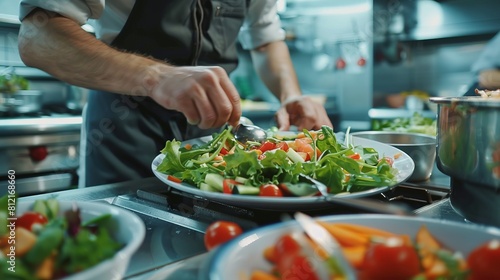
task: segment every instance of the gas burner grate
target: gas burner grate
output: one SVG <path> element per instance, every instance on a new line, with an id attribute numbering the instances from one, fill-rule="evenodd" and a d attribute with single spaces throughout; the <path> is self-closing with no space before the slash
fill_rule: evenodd
<path id="1" fill-rule="evenodd" d="M 393 202 L 407 205 L 414 210 L 434 203 L 441 200 L 449 197 L 449 190 L 443 188 L 438 186 L 420 184 L 404 183 L 399 185 L 387 192 L 380 194 L 388 202 Z"/>

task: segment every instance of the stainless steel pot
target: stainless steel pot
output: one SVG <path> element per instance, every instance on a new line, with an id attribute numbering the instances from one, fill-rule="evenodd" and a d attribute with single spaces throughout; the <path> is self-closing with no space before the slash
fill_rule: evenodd
<path id="1" fill-rule="evenodd" d="M 41 91 L 35 90 L 21 90 L 14 93 L 0 93 L 0 112 L 7 113 L 15 113 L 22 114 L 39 112 L 41 110 L 42 102 L 42 95 Z"/>
<path id="2" fill-rule="evenodd" d="M 451 192 L 450 201 L 455 210 L 471 221 L 500 226 L 500 176 L 500 100 L 477 97 L 434 97 L 429 100 L 438 105 L 437 120 L 437 167 L 445 174 L 451 176 Z"/>

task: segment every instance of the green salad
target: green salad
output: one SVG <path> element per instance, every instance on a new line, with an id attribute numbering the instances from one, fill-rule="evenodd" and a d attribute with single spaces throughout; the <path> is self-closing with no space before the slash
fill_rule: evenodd
<path id="1" fill-rule="evenodd" d="M 406 132 L 428 134 L 426 135 L 436 136 L 437 130 L 437 121 L 434 119 L 422 116 L 422 114 L 418 112 L 414 112 L 412 116 L 408 118 L 399 118 L 388 120 L 372 120 L 372 129 L 380 131 L 387 131 Z"/>
<path id="2" fill-rule="evenodd" d="M 4 219 L 0 220 L 0 226 L 4 229 L 9 229 L 10 231 L 0 232 L 0 279 L 23 280 L 37 280 L 58 279 L 69 276 L 95 266 L 101 262 L 114 256 L 123 246 L 113 238 L 108 230 L 111 216 L 110 214 L 104 214 L 88 221 L 81 221 L 80 209 L 76 206 L 61 213 L 58 200 L 53 199 L 36 200 L 31 209 L 16 216 L 15 221 Z M 8 199 L 13 200 L 6 195 L 0 199 L 0 216 L 5 217 L 13 212 L 7 212 Z"/>
<path id="3" fill-rule="evenodd" d="M 307 184 L 312 185 L 301 175 L 306 175 L 324 183 L 332 194 L 359 192 L 373 188 L 395 185 L 397 171 L 392 165 L 394 160 L 392 156 L 381 156 L 374 148 L 355 146 L 348 142 L 339 142 L 332 128 L 325 126 L 317 131 L 305 131 L 299 133 L 282 135 L 278 132 L 268 131 L 267 140 L 262 143 L 250 142 L 243 144 L 237 141 L 229 128 L 213 135 L 212 141 L 202 145 L 188 145 L 175 140 L 167 141 L 161 153 L 165 156 L 156 171 L 166 174 L 167 179 L 179 183 L 183 182 L 205 191 L 220 192 L 228 194 L 260 195 L 265 196 L 301 196 L 306 194 L 294 192 L 287 187 Z M 274 191 L 262 191 L 270 185 L 273 186 Z"/>

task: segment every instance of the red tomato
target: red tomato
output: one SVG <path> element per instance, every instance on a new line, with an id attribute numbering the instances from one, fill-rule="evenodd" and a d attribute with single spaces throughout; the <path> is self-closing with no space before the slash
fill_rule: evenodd
<path id="1" fill-rule="evenodd" d="M 283 141 L 281 142 L 280 142 L 276 144 L 276 148 L 280 149 L 286 152 L 289 150 L 289 146 L 288 146 L 287 142 Z"/>
<path id="2" fill-rule="evenodd" d="M 290 255 L 284 258 L 287 264 L 281 266 L 280 274 L 282 280 L 292 280 L 299 279 L 316 280 L 320 279 L 316 273 L 313 266 L 309 260 L 305 256 L 298 254 L 294 255 Z"/>
<path id="3" fill-rule="evenodd" d="M 232 194 L 232 193 L 234 186 L 240 184 L 240 183 L 235 180 L 231 179 L 224 179 L 223 182 L 223 193 L 228 194 Z"/>
<path id="4" fill-rule="evenodd" d="M 384 243 L 374 243 L 370 245 L 365 255 L 362 267 L 362 279 L 394 279 L 410 279 L 420 273 L 420 262 L 418 254 L 414 247 L 405 243 L 401 238 L 390 238 Z"/>
<path id="5" fill-rule="evenodd" d="M 263 143 L 259 148 L 259 150 L 261 150 L 263 152 L 275 149 L 276 148 L 276 144 L 272 142 L 266 141 L 268 142 Z"/>
<path id="6" fill-rule="evenodd" d="M 262 196 L 281 197 L 283 196 L 283 194 L 280 188 L 277 186 L 273 184 L 265 184 L 260 187 L 260 191 L 259 195 Z"/>
<path id="7" fill-rule="evenodd" d="M 500 263 L 500 240 L 492 240 L 486 243 L 485 243 L 478 247 L 469 254 L 467 261 L 469 267 L 471 271 L 470 278 L 468 278 L 472 280 L 487 279 L 500 279 L 500 270 L 497 268 Z"/>
<path id="8" fill-rule="evenodd" d="M 219 245 L 224 243 L 243 233 L 242 228 L 237 224 L 233 222 L 227 221 L 216 221 L 208 226 L 205 233 L 204 238 L 204 244 L 207 250 L 211 250 Z"/>
<path id="9" fill-rule="evenodd" d="M 37 224 L 44 225 L 48 222 L 48 220 L 45 216 L 41 214 L 36 212 L 29 211 L 27 212 L 26 212 L 21 216 L 17 219 L 16 224 L 18 226 L 26 229 L 32 231 L 32 229 L 33 225 Z"/>
<path id="10" fill-rule="evenodd" d="M 274 246 L 274 256 L 278 259 L 283 258 L 288 255 L 291 255 L 298 254 L 301 250 L 300 244 L 295 239 L 292 235 L 288 234 L 285 234 L 278 239 Z"/>
<path id="11" fill-rule="evenodd" d="M 221 155 L 226 155 L 230 152 L 225 148 L 223 147 L 220 152 Z"/>

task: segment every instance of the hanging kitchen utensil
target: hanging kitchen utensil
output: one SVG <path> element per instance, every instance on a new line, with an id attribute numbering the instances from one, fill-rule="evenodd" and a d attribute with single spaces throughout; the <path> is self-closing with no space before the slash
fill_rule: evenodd
<path id="1" fill-rule="evenodd" d="M 347 64 L 344 58 L 343 57 L 343 49 L 341 43 L 339 43 L 338 46 L 338 56 L 335 62 L 335 68 L 338 70 L 342 70 L 346 68 Z"/>

